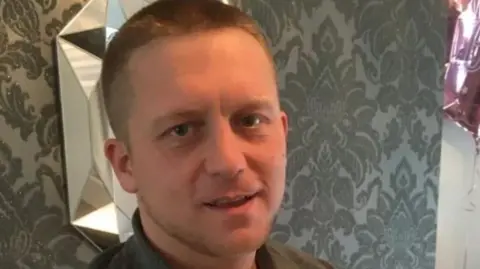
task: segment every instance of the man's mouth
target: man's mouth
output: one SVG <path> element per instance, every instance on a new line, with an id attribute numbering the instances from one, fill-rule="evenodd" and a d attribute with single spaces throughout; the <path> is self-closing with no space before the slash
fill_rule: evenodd
<path id="1" fill-rule="evenodd" d="M 257 194 L 256 192 L 255 194 L 247 195 L 240 195 L 228 197 L 227 196 L 219 198 L 207 203 L 205 203 L 206 206 L 217 209 L 224 209 L 240 207 L 240 206 L 244 205 L 253 199 Z"/>

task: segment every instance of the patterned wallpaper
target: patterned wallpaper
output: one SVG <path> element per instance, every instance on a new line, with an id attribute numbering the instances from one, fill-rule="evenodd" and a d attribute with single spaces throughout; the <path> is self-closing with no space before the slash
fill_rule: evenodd
<path id="1" fill-rule="evenodd" d="M 67 225 L 67 211 L 63 176 L 59 126 L 59 108 L 56 99 L 56 79 L 52 56 L 52 40 L 61 28 L 81 7 L 81 2 L 58 0 L 39 1 L 26 0 L 0 1 L 0 269 L 47 269 L 86 268 L 86 264 L 94 255 L 93 249 Z"/>
<path id="2" fill-rule="evenodd" d="M 391 0 L 377 1 L 354 0 L 346 1 L 316 1 L 312 0 L 282 1 L 244 0 L 241 6 L 259 20 L 270 40 L 278 67 L 283 105 L 290 117 L 288 187 L 282 212 L 277 221 L 274 237 L 332 262 L 339 269 L 433 269 L 435 260 L 436 221 L 441 129 L 442 73 L 444 50 L 445 8 L 440 1 Z"/>
<path id="3" fill-rule="evenodd" d="M 278 216 L 273 235 L 276 239 L 333 262 L 337 269 L 434 269 L 441 125 L 442 74 L 446 7 L 438 0 L 390 0 L 376 1 L 354 0 L 345 1 L 323 0 L 237 0 L 238 5 L 258 19 L 269 39 L 276 58 L 283 106 L 290 116 L 288 184 L 282 211 Z M 84 268 L 94 254 L 93 249 L 68 226 L 61 153 L 56 80 L 52 57 L 52 39 L 61 28 L 81 7 L 81 0 L 18 0 L 0 2 L 0 268 L 51 269 Z"/>

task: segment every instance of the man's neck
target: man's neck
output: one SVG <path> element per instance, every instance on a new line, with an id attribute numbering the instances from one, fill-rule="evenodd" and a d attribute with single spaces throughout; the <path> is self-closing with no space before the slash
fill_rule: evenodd
<path id="1" fill-rule="evenodd" d="M 144 216 L 140 211 L 140 217 L 144 235 L 151 245 L 168 264 L 170 268 L 175 269 L 250 269 L 257 269 L 255 261 L 256 252 L 242 254 L 231 257 L 216 257 L 212 255 L 203 254 L 189 247 L 182 242 L 158 229 L 157 225 L 147 216 Z"/>

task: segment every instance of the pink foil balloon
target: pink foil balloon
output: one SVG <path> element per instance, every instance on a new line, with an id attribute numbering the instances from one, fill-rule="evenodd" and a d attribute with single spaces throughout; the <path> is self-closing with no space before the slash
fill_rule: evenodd
<path id="1" fill-rule="evenodd" d="M 445 76 L 444 103 L 444 110 L 446 115 L 470 132 L 477 138 L 479 133 L 478 130 L 480 122 L 480 20 L 478 6 L 478 1 L 476 0 L 469 3 L 466 9 L 460 13 L 456 22 L 455 30 L 451 44 L 450 55 Z"/>
<path id="2" fill-rule="evenodd" d="M 447 63 L 449 61 L 450 51 L 454 35 L 454 33 L 458 16 L 460 13 L 456 7 L 455 5 L 451 4 L 449 7 L 448 13 L 447 30 L 447 36 L 446 55 L 446 59 Z"/>

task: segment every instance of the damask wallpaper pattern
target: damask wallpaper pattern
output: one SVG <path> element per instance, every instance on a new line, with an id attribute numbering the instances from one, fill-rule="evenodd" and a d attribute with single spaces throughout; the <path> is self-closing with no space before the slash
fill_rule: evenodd
<path id="1" fill-rule="evenodd" d="M 236 0 L 237 4 L 256 18 L 269 38 L 277 63 L 282 104 L 290 117 L 288 184 L 282 211 L 277 220 L 272 237 L 332 262 L 339 269 L 434 269 L 441 127 L 442 70 L 444 53 L 444 32 L 446 8 L 440 0 L 335 1 L 331 0 Z M 0 268 L 50 269 L 55 268 L 83 268 L 96 252 L 68 226 L 62 166 L 60 127 L 54 62 L 52 58 L 52 38 L 83 4 L 80 0 L 18 0 L 0 2 Z"/>

